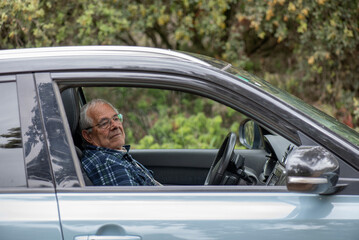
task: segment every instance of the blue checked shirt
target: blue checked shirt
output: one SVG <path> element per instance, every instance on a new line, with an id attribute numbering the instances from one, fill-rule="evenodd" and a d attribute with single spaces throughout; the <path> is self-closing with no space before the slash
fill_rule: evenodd
<path id="1" fill-rule="evenodd" d="M 133 158 L 129 153 L 130 145 L 123 146 L 127 150 L 121 151 L 100 147 L 88 145 L 83 152 L 82 162 L 82 166 L 90 179 L 94 185 L 107 186 L 126 186 L 149 185 L 157 185 L 157 183 L 154 179 L 151 172 Z"/>

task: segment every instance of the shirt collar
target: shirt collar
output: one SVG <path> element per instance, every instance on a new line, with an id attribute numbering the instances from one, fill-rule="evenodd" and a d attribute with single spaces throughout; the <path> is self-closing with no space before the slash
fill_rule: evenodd
<path id="1" fill-rule="evenodd" d="M 103 151 L 110 152 L 119 152 L 124 154 L 129 152 L 130 150 L 130 145 L 124 145 L 122 148 L 122 150 L 118 150 L 102 147 L 91 145 L 89 143 L 86 147 L 87 149 Z"/>

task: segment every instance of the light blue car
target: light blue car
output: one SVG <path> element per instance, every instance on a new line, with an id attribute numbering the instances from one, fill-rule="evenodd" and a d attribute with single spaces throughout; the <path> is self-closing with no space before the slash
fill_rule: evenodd
<path id="1" fill-rule="evenodd" d="M 233 239 L 350 240 L 359 239 L 359 134 L 353 130 L 314 108 L 244 71 L 234 69 L 231 65 L 208 57 L 160 49 L 136 47 L 92 46 L 5 50 L 0 52 L 0 240 L 126 240 Z M 162 186 L 94 186 L 82 170 L 80 159 L 83 146 L 78 128 L 79 108 L 94 97 L 106 98 L 124 111 L 127 139 L 132 140 L 131 155 L 153 172 Z M 169 110 L 177 112 L 181 118 L 163 120 Z M 167 142 L 158 142 L 158 134 L 166 134 Z M 162 109 L 147 108 L 160 100 Z M 205 110 L 202 115 L 196 110 L 200 105 Z M 138 98 L 143 99 L 143 105 L 138 105 Z M 168 132 L 159 131 L 170 125 Z"/>

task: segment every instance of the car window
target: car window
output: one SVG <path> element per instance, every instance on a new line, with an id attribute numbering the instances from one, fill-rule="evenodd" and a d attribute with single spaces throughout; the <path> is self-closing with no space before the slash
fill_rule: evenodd
<path id="1" fill-rule="evenodd" d="M 254 124 L 257 135 L 250 131 L 246 135 L 240 131 L 245 123 L 251 123 L 247 116 L 225 105 L 206 97 L 186 92 L 162 89 L 131 87 L 82 87 L 87 102 L 93 99 L 100 98 L 106 100 L 115 106 L 124 117 L 125 144 L 131 145 L 131 156 L 152 171 L 154 178 L 164 185 L 256 185 L 268 185 L 279 186 L 284 185 L 285 175 L 281 174 L 284 167 L 282 159 L 289 147 L 294 145 L 283 137 Z M 222 166 L 221 171 L 227 170 L 225 174 L 215 172 Z M 247 138 L 247 145 L 238 139 Z M 274 178 L 273 174 L 278 172 L 278 176 Z M 250 137 L 254 139 L 248 144 Z M 214 162 L 216 167 L 212 168 Z"/>
<path id="2" fill-rule="evenodd" d="M 304 102 L 300 99 L 295 97 L 287 92 L 275 87 L 275 86 L 269 84 L 265 81 L 258 77 L 242 70 L 236 69 L 232 67 L 226 70 L 226 71 L 235 75 L 242 81 L 248 82 L 253 84 L 258 87 L 272 94 L 288 104 L 293 106 L 297 109 L 303 112 L 303 113 L 317 121 L 322 125 L 328 128 L 340 136 L 357 146 L 359 146 L 359 133 L 346 125 L 341 123 L 336 119 L 319 110 L 313 106 Z M 246 76 L 245 78 L 241 76 Z"/>
<path id="3" fill-rule="evenodd" d="M 25 168 L 24 163 L 22 144 L 20 124 L 18 108 L 18 104 L 16 86 L 16 82 L 8 82 L 6 83 L 0 83 L 0 102 L 2 103 L 0 106 L 0 178 L 0 187 L 21 187 L 26 186 Z"/>
<path id="4" fill-rule="evenodd" d="M 124 124 L 126 136 L 126 143 L 131 144 L 131 149 L 218 149 L 228 132 L 238 132 L 240 122 L 245 118 L 242 114 L 226 106 L 207 98 L 192 94 L 183 92 L 161 89 L 112 87 L 114 88 L 84 88 L 84 92 L 88 100 L 95 98 L 102 98 L 112 103 L 124 116 Z"/>

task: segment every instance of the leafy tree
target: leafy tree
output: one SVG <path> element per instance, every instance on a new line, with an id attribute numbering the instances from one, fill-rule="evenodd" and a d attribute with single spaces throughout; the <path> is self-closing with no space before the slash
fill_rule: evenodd
<path id="1" fill-rule="evenodd" d="M 336 1 L 328 0 L 305 1 L 301 0 L 268 0 L 264 1 L 246 0 L 138 0 L 134 1 L 112 0 L 97 1 L 93 0 L 80 0 L 76 1 L 64 0 L 53 1 L 47 0 L 2 0 L 0 4 L 1 13 L 0 20 L 0 48 L 8 48 L 73 45 L 136 45 L 175 49 L 201 53 L 231 62 L 234 66 L 244 68 L 259 75 L 278 86 L 321 108 L 354 128 L 359 128 L 359 83 L 358 79 L 359 21 L 359 5 L 357 0 Z"/>

